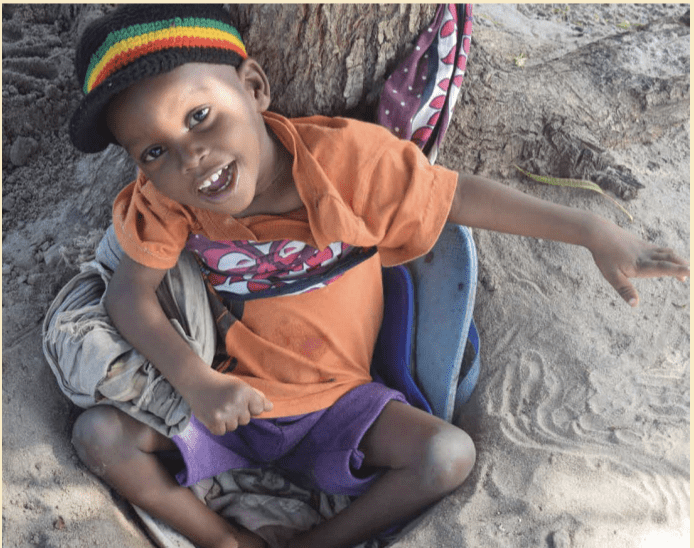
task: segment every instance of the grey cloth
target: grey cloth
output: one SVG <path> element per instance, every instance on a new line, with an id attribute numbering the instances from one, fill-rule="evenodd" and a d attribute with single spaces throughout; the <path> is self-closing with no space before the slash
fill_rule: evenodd
<path id="1" fill-rule="evenodd" d="M 350 497 L 343 495 L 331 495 L 323 492 L 306 490 L 287 481 L 275 469 L 261 469 L 230 470 L 212 478 L 202 480 L 190 488 L 196 496 L 213 510 L 233 523 L 242 526 L 263 538 L 270 548 L 285 548 L 289 540 L 299 532 L 311 529 L 324 520 L 331 518 L 350 504 Z M 135 506 L 136 510 L 150 534 L 162 548 L 196 548 L 190 541 L 157 519 Z M 384 544 L 375 540 L 353 547 L 358 548 L 377 548 Z"/>
<path id="2" fill-rule="evenodd" d="M 94 260 L 81 266 L 81 270 L 59 293 L 50 307 L 43 324 L 43 341 L 44 353 L 63 393 L 79 407 L 107 404 L 118 408 L 169 437 L 182 432 L 189 422 L 191 410 L 180 395 L 141 354 L 119 335 L 104 307 L 103 300 L 107 286 L 123 254 L 111 225 L 100 242 Z M 215 511 L 259 534 L 273 548 L 281 548 L 298 531 L 306 530 L 331 517 L 350 504 L 350 497 L 302 489 L 281 478 L 273 469 L 260 470 L 230 470 L 212 478 L 203 480 L 191 488 L 196 495 Z M 162 307 L 176 329 L 206 363 L 212 364 L 216 349 L 216 329 L 202 275 L 194 257 L 185 251 L 175 267 L 167 273 L 157 292 Z M 195 548 L 188 540 L 141 509 L 135 507 L 146 528 L 161 546 L 168 548 Z M 359 546 L 365 548 L 380 546 L 377 540 Z"/>
<path id="3" fill-rule="evenodd" d="M 44 353 L 63 393 L 78 406 L 85 408 L 100 404 L 112 405 L 169 437 L 181 433 L 189 423 L 191 409 L 179 394 L 140 353 L 119 335 L 104 307 L 103 300 L 108 284 L 123 254 L 111 225 L 99 244 L 94 260 L 82 265 L 81 270 L 59 293 L 50 307 L 43 324 L 43 341 Z M 190 489 L 214 511 L 260 535 L 271 548 L 284 548 L 292 536 L 336 515 L 350 504 L 350 497 L 306 490 L 287 481 L 272 468 L 260 469 L 229 470 L 217 476 L 200 481 Z M 162 307 L 176 329 L 206 363 L 212 364 L 216 351 L 217 333 L 203 278 L 195 258 L 185 251 L 175 267 L 167 273 L 157 292 Z M 193 544 L 169 527 L 135 506 L 144 526 L 160 546 L 167 548 L 194 548 Z M 368 541 L 354 548 L 378 548 L 386 545 L 399 535 L 396 531 L 392 536 Z"/>
<path id="4" fill-rule="evenodd" d="M 81 266 L 81 271 L 59 292 L 49 309 L 43 323 L 43 343 L 44 353 L 62 391 L 73 403 L 84 408 L 100 404 L 108 404 L 118 408 L 169 437 L 181 433 L 188 423 L 191 413 L 190 408 L 180 395 L 147 359 L 122 338 L 113 325 L 104 306 L 103 299 L 108 284 L 123 254 L 111 225 L 97 247 L 95 259 Z M 216 347 L 216 330 L 201 272 L 194 257 L 185 251 L 175 267 L 167 273 L 157 292 L 162 307 L 175 328 L 206 363 L 212 364 Z"/>
<path id="5" fill-rule="evenodd" d="M 334 495 L 319 491 L 310 491 L 289 482 L 273 468 L 261 470 L 251 469 L 230 470 L 212 478 L 202 480 L 190 488 L 196 496 L 223 517 L 254 532 L 266 541 L 270 548 L 285 548 L 291 538 L 299 532 L 309 530 L 322 522 L 335 516 L 351 503 L 351 497 L 344 495 Z M 138 507 L 133 506 L 150 534 L 162 548 L 196 548 L 191 542 L 165 524 Z M 384 548 L 412 530 L 431 511 L 427 511 L 402 528 L 396 527 L 376 538 L 360 543 L 352 548 Z"/>

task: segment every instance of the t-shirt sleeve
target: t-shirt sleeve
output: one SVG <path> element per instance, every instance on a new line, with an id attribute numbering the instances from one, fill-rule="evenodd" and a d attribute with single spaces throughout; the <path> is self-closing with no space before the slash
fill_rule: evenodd
<path id="1" fill-rule="evenodd" d="M 357 215 L 362 219 L 363 227 L 376 241 L 384 266 L 391 266 L 412 260 L 428 252 L 437 240 L 447 220 L 457 184 L 458 174 L 440 166 L 432 166 L 418 147 L 411 142 L 399 141 L 396 146 L 386 148 L 376 162 L 373 170 L 358 194 L 354 196 L 353 206 Z"/>
<path id="2" fill-rule="evenodd" d="M 192 229 L 194 222 L 191 214 L 182 206 L 170 200 L 157 191 L 155 187 L 141 175 L 121 191 L 114 202 L 113 211 L 113 222 L 116 235 L 123 250 L 132 260 L 150 268 L 169 269 L 175 265 Z"/>

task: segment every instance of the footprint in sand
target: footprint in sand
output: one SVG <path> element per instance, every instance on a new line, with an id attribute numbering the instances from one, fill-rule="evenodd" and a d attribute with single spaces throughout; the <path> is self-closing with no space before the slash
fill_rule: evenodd
<path id="1" fill-rule="evenodd" d="M 569 364 L 559 369 L 548 366 L 544 356 L 536 350 L 522 352 L 519 360 L 505 368 L 499 392 L 501 396 L 497 410 L 489 410 L 502 417 L 501 430 L 511 440 L 520 446 L 558 453 L 612 460 L 620 465 L 645 472 L 668 471 L 676 475 L 686 473 L 685 463 L 656 457 L 666 456 L 662 444 L 674 447 L 682 442 L 682 421 L 686 419 L 686 402 L 681 399 L 681 379 L 666 379 L 642 371 L 636 377 L 619 370 L 589 372 L 578 364 Z M 657 455 L 650 455 L 641 448 L 649 443 L 660 445 Z M 555 357 L 570 359 L 559 351 Z"/>

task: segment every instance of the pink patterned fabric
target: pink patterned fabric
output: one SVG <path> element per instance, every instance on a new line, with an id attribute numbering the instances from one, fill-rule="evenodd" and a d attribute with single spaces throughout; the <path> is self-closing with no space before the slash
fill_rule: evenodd
<path id="1" fill-rule="evenodd" d="M 414 50 L 389 77 L 382 92 L 377 116 L 378 123 L 388 128 L 398 137 L 415 142 L 425 153 L 433 165 L 447 129 L 463 79 L 470 46 L 472 27 L 472 4 L 447 4 L 439 6 L 433 22 L 418 38 Z"/>
<path id="2" fill-rule="evenodd" d="M 236 241 L 212 241 L 200 235 L 191 235 L 185 247 L 200 257 L 205 266 L 205 273 L 216 291 L 227 297 L 244 300 L 260 297 L 302 293 L 323 287 L 338 279 L 346 269 L 371 256 L 373 253 L 339 242 L 333 243 L 321 251 L 302 242 L 287 239 L 262 243 L 244 240 Z"/>

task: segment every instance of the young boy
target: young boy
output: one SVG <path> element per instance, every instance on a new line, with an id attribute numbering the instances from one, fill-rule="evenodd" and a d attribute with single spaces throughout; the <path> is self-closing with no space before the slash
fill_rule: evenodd
<path id="1" fill-rule="evenodd" d="M 77 71 L 86 95 L 72 120 L 71 137 L 77 149 L 95 153 L 113 141 L 124 147 L 140 167 L 138 179 L 123 190 L 114 203 L 114 228 L 125 254 L 107 289 L 106 307 L 120 334 L 147 357 L 189 403 L 194 416 L 185 432 L 170 439 L 113 407 L 99 406 L 83 412 L 74 427 L 74 442 L 81 460 L 128 500 L 167 522 L 201 547 L 263 546 L 261 539 L 228 523 L 205 506 L 185 486 L 229 468 L 273 463 L 292 477 L 323 490 L 361 496 L 341 514 L 292 540 L 291 546 L 351 546 L 418 512 L 460 486 L 474 465 L 475 448 L 464 431 L 408 405 L 402 394 L 370 381 L 369 367 L 382 316 L 381 265 L 401 264 L 427 252 L 447 222 L 582 245 L 590 249 L 602 274 L 633 307 L 639 299 L 628 277 L 689 275 L 687 263 L 668 249 L 655 248 L 595 215 L 538 200 L 491 181 L 430 166 L 416 145 L 393 138 L 384 128 L 351 120 L 318 117 L 290 120 L 269 112 L 270 86 L 263 69 L 249 56 L 222 8 L 205 6 L 128 5 L 118 8 L 87 28 L 78 46 Z M 210 282 L 227 298 L 235 318 L 224 340 L 228 358 L 210 369 L 171 326 L 154 292 L 185 249 L 198 254 Z M 158 460 L 157 452 L 178 449 L 186 465 L 175 479 Z"/>

